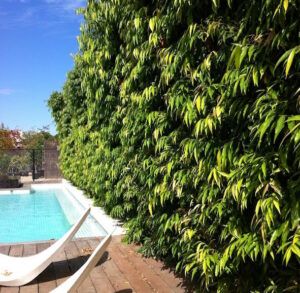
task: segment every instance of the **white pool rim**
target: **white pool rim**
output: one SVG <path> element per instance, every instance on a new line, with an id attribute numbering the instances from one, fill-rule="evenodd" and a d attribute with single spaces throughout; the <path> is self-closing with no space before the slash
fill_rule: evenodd
<path id="1" fill-rule="evenodd" d="M 93 200 L 89 198 L 85 195 L 83 191 L 74 186 L 67 180 L 63 179 L 61 183 L 51 183 L 35 184 L 31 184 L 31 189 L 36 191 L 41 190 L 47 190 L 55 188 L 59 188 L 66 192 L 73 197 L 81 204 L 83 208 L 87 209 L 89 206 L 91 209 L 90 215 L 100 224 L 107 233 L 111 233 L 115 236 L 117 235 L 121 235 L 125 234 L 125 231 L 121 224 L 118 220 L 114 219 L 107 215 L 103 209 L 99 207 L 97 207 L 93 204 Z M 30 190 L 24 190 L 21 192 L 25 194 L 30 192 Z M 17 191 L 16 191 L 19 195 L 21 190 Z M 7 195 L 7 190 L 6 193 Z"/>

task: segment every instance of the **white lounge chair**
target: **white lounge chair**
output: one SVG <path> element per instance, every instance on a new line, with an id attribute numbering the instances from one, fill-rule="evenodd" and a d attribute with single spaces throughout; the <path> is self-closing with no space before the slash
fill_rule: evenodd
<path id="1" fill-rule="evenodd" d="M 68 242 L 72 239 L 83 223 L 90 212 L 90 208 L 88 208 L 83 215 L 62 238 L 57 241 L 47 249 L 35 255 L 26 257 L 16 257 L 0 254 L 0 285 L 5 286 L 21 286 L 30 282 L 49 266 L 48 265 L 53 261 L 52 260 L 58 253 L 62 251 Z"/>
<path id="2" fill-rule="evenodd" d="M 86 279 L 88 275 L 91 271 L 96 265 L 105 251 L 110 242 L 112 238 L 111 234 L 104 238 L 96 248 L 84 265 L 75 273 L 59 286 L 57 288 L 50 292 L 51 293 L 64 293 L 75 292 L 82 282 Z"/>

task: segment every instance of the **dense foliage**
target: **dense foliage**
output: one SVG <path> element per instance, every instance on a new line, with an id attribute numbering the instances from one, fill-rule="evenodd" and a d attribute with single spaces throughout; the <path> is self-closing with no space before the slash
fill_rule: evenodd
<path id="1" fill-rule="evenodd" d="M 63 91 L 54 93 L 48 101 L 58 128 L 61 150 L 61 167 L 65 176 L 78 186 L 84 189 L 113 216 L 124 220 L 128 229 L 128 240 L 142 242 L 144 253 L 174 261 L 177 269 L 198 280 L 199 289 L 223 292 L 245 292 L 256 291 L 275 292 L 300 290 L 300 113 L 300 81 L 299 3 L 295 0 L 221 0 L 154 0 L 150 1 L 132 0 L 89 0 L 86 8 L 82 10 L 85 19 L 79 38 L 79 52 L 75 57 L 75 67 L 69 74 Z"/>

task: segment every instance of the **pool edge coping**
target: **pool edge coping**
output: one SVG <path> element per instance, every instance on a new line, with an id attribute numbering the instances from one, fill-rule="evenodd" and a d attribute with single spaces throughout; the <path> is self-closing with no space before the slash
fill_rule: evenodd
<path id="1" fill-rule="evenodd" d="M 84 192 L 76 187 L 70 182 L 63 178 L 61 183 L 57 183 L 31 184 L 31 189 L 35 190 L 39 190 L 46 189 L 50 187 L 61 187 L 66 190 L 86 209 L 90 207 L 91 211 L 90 213 L 94 218 L 104 229 L 108 234 L 112 234 L 114 236 L 124 235 L 126 230 L 122 227 L 122 223 L 118 220 L 114 219 L 105 213 L 105 211 L 100 207 L 95 206 L 92 199 L 88 198 L 84 193 Z"/>

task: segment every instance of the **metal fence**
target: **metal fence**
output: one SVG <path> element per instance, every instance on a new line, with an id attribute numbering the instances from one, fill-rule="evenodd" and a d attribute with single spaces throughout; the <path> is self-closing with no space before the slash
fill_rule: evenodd
<path id="1" fill-rule="evenodd" d="M 35 180 L 41 178 L 59 178 L 61 177 L 58 165 L 58 152 L 57 148 L 52 148 L 48 149 L 44 148 L 45 149 L 0 149 L 0 187 L 16 187 L 21 178 L 25 178 Z"/>

